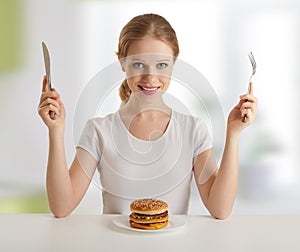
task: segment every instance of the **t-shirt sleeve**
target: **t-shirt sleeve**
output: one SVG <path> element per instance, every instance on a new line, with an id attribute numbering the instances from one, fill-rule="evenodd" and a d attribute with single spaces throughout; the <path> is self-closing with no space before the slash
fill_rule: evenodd
<path id="1" fill-rule="evenodd" d="M 96 160 L 98 164 L 100 160 L 100 141 L 99 134 L 96 129 L 95 125 L 95 121 L 93 119 L 89 119 L 86 123 L 82 133 L 76 146 L 76 148 L 81 148 L 85 150 L 91 154 L 95 160 Z"/>
<path id="2" fill-rule="evenodd" d="M 197 117 L 195 121 L 194 136 L 194 152 L 193 157 L 195 157 L 201 153 L 213 147 L 212 138 L 208 129 L 207 126 L 204 121 L 198 118 Z"/>

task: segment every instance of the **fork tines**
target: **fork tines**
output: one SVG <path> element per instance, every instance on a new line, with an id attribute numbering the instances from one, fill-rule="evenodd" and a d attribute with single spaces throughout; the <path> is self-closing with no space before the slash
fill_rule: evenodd
<path id="1" fill-rule="evenodd" d="M 248 55 L 251 63 L 252 65 L 252 75 L 254 75 L 256 71 L 256 63 L 253 55 L 251 51 Z"/>

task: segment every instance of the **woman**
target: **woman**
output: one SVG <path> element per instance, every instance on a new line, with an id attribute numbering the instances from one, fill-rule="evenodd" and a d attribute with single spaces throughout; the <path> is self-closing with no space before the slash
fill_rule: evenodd
<path id="1" fill-rule="evenodd" d="M 56 217 L 68 216 L 79 203 L 86 192 L 96 168 L 98 168 L 103 189 L 102 195 L 103 199 L 104 213 L 125 213 L 129 211 L 129 205 L 132 200 L 141 197 L 154 197 L 164 199 L 169 205 L 170 212 L 174 214 L 187 214 L 190 192 L 190 184 L 193 174 L 196 179 L 198 189 L 204 204 L 212 216 L 219 219 L 224 219 L 231 213 L 236 195 L 238 180 L 238 144 L 241 131 L 255 119 L 257 102 L 250 84 L 250 94 L 241 95 L 239 102 L 228 115 L 226 141 L 220 167 L 216 164 L 212 142 L 206 127 L 201 119 L 181 114 L 171 109 L 163 102 L 162 95 L 168 88 L 174 63 L 179 53 L 178 43 L 175 31 L 163 17 L 153 14 L 145 14 L 133 18 L 121 31 L 117 53 L 122 69 L 127 75 L 120 88 L 121 106 L 118 111 L 103 118 L 95 118 L 88 121 L 79 141 L 74 160 L 69 171 L 66 162 L 64 145 L 65 111 L 63 103 L 56 89 L 48 90 L 46 77 L 43 81 L 43 90 L 40 101 L 39 113 L 49 130 L 49 155 L 47 171 L 47 190 L 50 209 Z M 49 111 L 54 111 L 57 116 L 53 121 L 49 115 Z M 248 120 L 242 122 L 244 115 Z"/>

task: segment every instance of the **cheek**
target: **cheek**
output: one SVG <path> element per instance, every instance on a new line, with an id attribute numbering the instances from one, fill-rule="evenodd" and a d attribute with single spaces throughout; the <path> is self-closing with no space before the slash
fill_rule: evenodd
<path id="1" fill-rule="evenodd" d="M 136 84 L 140 82 L 141 82 L 141 77 L 137 76 L 133 76 L 135 77 L 128 77 L 127 80 L 128 85 L 131 90 L 134 89 L 136 89 Z"/>
<path id="2" fill-rule="evenodd" d="M 148 75 L 144 75 L 140 74 L 142 75 L 128 76 L 127 74 L 127 82 L 130 89 L 136 89 L 136 85 L 140 83 L 145 83 L 151 81 L 159 82 L 159 83 L 163 84 L 163 86 L 167 88 L 169 86 L 171 79 L 171 77 L 169 76 L 153 76 L 152 74 L 152 77 Z"/>
<path id="3" fill-rule="evenodd" d="M 143 71 L 139 69 L 125 68 L 125 71 L 127 79 L 140 79 L 144 73 L 143 72 Z"/>
<path id="4" fill-rule="evenodd" d="M 160 76 L 159 81 L 164 84 L 164 86 L 168 87 L 170 83 L 171 79 L 171 77 L 169 77 L 163 76 L 165 77 L 161 77 Z"/>

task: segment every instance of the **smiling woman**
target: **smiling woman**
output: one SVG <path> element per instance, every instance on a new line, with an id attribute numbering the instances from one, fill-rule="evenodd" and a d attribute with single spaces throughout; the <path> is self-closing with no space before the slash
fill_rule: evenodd
<path id="1" fill-rule="evenodd" d="M 168 203 L 171 214 L 188 214 L 191 180 L 194 174 L 201 199 L 208 210 L 215 218 L 225 219 L 230 213 L 236 196 L 238 171 L 238 144 L 241 131 L 253 122 L 256 112 L 256 99 L 253 95 L 253 87 L 250 85 L 250 94 L 242 95 L 238 103 L 229 114 L 227 125 L 227 138 L 219 170 L 216 162 L 211 136 L 202 118 L 179 113 L 164 102 L 163 95 L 169 87 L 173 68 L 179 52 L 176 33 L 166 19 L 156 14 L 146 14 L 133 17 L 121 31 L 117 53 L 122 69 L 127 75 L 120 88 L 120 96 L 123 102 L 118 111 L 103 117 L 91 118 L 87 123 L 77 144 L 76 156 L 69 170 L 67 166 L 64 146 L 65 110 L 61 97 L 55 89 L 48 90 L 47 79 L 43 79 L 43 89 L 38 110 L 41 117 L 49 129 L 49 139 L 50 145 L 47 172 L 47 190 L 50 207 L 55 216 L 63 217 L 71 213 L 81 200 L 85 193 L 97 167 L 100 174 L 104 213 L 128 213 L 130 204 L 133 199 L 146 198 L 159 198 Z M 49 111 L 54 111 L 58 117 L 53 121 L 49 116 Z M 246 122 L 241 121 L 246 115 Z"/>

